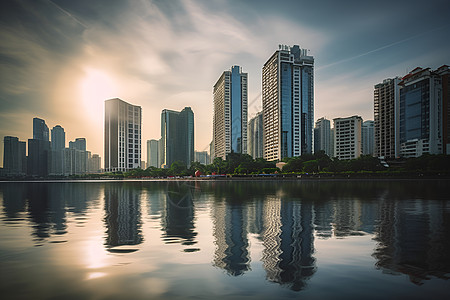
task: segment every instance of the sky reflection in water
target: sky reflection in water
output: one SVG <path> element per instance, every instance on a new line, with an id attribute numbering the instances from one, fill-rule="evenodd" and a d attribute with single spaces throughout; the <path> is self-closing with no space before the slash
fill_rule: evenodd
<path id="1" fill-rule="evenodd" d="M 449 297 L 450 257 L 450 204 L 446 191 L 447 181 L 380 181 L 376 182 L 356 181 L 277 182 L 273 181 L 225 182 L 94 182 L 0 183 L 1 214 L 0 231 L 1 293 L 11 299 L 64 297 L 68 298 L 149 299 L 218 298 L 342 298 L 408 297 L 416 300 L 431 295 L 436 299 Z"/>

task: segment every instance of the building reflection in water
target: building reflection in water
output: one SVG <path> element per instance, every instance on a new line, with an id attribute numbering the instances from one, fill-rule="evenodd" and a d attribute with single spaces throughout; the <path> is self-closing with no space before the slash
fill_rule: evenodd
<path id="1" fill-rule="evenodd" d="M 104 196 L 105 200 L 105 217 L 104 219 L 107 230 L 106 231 L 106 243 L 109 252 L 131 252 L 137 249 L 114 248 L 114 247 L 126 245 L 137 245 L 142 243 L 143 239 L 141 228 L 142 223 L 141 219 L 140 200 L 140 189 L 136 189 L 133 185 L 121 184 L 111 184 L 105 186 Z"/>
<path id="2" fill-rule="evenodd" d="M 195 237 L 197 236 L 197 232 L 195 231 L 194 216 L 193 189 L 189 182 L 172 181 L 174 182 L 168 182 L 165 195 L 165 211 L 162 217 L 162 226 L 164 233 L 163 238 L 166 243 L 181 243 L 184 245 L 192 245 L 196 243 Z M 194 251 L 197 249 L 190 249 L 186 251 Z"/>
<path id="3" fill-rule="evenodd" d="M 324 239 L 363 235 L 373 236 L 376 246 L 373 255 L 376 261 L 376 267 L 387 274 L 406 274 L 414 284 L 422 284 L 431 277 L 450 279 L 450 210 L 445 189 L 432 182 L 393 183 L 385 182 L 348 183 L 338 181 L 314 183 L 266 183 L 262 186 L 260 182 L 205 183 L 201 186 L 208 203 L 203 206 L 211 210 L 215 248 L 213 265 L 224 270 L 231 276 L 245 275 L 250 269 L 250 248 L 248 235 L 253 234 L 262 242 L 262 264 L 268 280 L 296 290 L 302 290 L 317 270 L 316 260 L 314 256 L 314 237 Z M 145 194 L 149 199 L 148 206 L 150 218 L 160 220 L 165 243 L 197 244 L 193 187 L 189 182 L 174 181 L 144 184 L 121 183 L 8 183 L 0 186 L 3 206 L 2 222 L 6 227 L 21 226 L 26 222 L 31 223 L 31 233 L 37 245 L 67 233 L 67 220 L 78 222 L 84 218 L 92 203 L 100 203 L 99 196 L 104 191 L 104 201 L 106 234 L 105 243 L 110 252 L 136 251 L 134 247 L 118 247 L 143 243 L 141 208 L 141 199 Z"/>
<path id="4" fill-rule="evenodd" d="M 307 201 L 300 202 L 287 199 L 283 199 L 282 192 L 280 189 L 278 196 L 269 196 L 266 200 L 264 210 L 264 230 L 262 234 L 262 239 L 264 247 L 262 260 L 264 268 L 266 272 L 267 279 L 273 282 L 287 285 L 294 290 L 302 290 L 306 285 L 307 280 L 311 278 L 316 271 L 316 261 L 313 256 L 314 250 L 313 223 L 313 214 L 312 203 Z"/>
<path id="5" fill-rule="evenodd" d="M 450 279 L 450 243 L 449 239 L 450 235 L 449 225 L 450 221 L 450 215 L 444 201 L 422 200 L 414 200 L 392 201 L 393 195 L 388 195 L 385 200 L 381 198 L 379 207 L 380 213 L 380 220 L 374 237 L 378 244 L 373 255 L 377 259 L 376 267 L 388 274 L 407 274 L 411 282 L 418 285 L 422 284 L 432 276 L 444 279 Z"/>
<path id="6" fill-rule="evenodd" d="M 213 265 L 226 270 L 229 275 L 238 276 L 243 274 L 250 269 L 250 260 L 248 250 L 249 246 L 247 236 L 246 227 L 247 214 L 244 205 L 235 199 L 224 199 L 220 200 L 216 199 L 212 214 L 213 218 L 214 228 L 213 234 L 214 234 L 216 248 L 215 251 Z"/>
<path id="7" fill-rule="evenodd" d="M 9 183 L 3 187 L 3 203 L 5 212 L 7 217 L 6 222 L 8 223 L 20 221 L 27 219 L 31 222 L 32 234 L 37 245 L 54 236 L 67 234 L 67 212 L 73 213 L 78 216 L 83 216 L 88 208 L 87 202 L 98 197 L 99 192 L 98 187 L 86 185 L 81 183 L 76 185 L 68 183 Z"/>

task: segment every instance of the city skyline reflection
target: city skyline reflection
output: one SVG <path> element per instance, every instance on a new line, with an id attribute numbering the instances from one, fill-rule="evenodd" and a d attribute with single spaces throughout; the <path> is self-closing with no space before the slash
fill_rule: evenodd
<path id="1" fill-rule="evenodd" d="M 372 252 L 366 254 L 375 270 L 383 276 L 403 275 L 415 286 L 425 286 L 432 278 L 449 280 L 450 260 L 447 255 L 450 251 L 450 204 L 444 192 L 446 183 L 436 182 L 425 184 L 418 182 L 407 182 L 397 185 L 387 181 L 354 183 L 341 181 L 299 183 L 295 182 L 193 182 L 174 181 L 170 182 L 107 182 L 1 183 L 0 190 L 2 208 L 1 221 L 4 230 L 29 227 L 29 236 L 19 237 L 43 248 L 56 243 L 71 243 L 78 228 L 85 228 L 89 224 L 95 232 L 103 233 L 103 245 L 95 245 L 97 239 L 92 239 L 89 234 L 81 235 L 77 239 L 90 239 L 89 245 L 102 260 L 104 269 L 112 258 L 107 255 L 127 255 L 130 259 L 139 254 L 142 260 L 157 257 L 162 261 L 152 261 L 152 265 L 169 264 L 170 258 L 164 258 L 164 252 L 176 250 L 183 254 L 183 264 L 190 265 L 194 261 L 200 261 L 218 270 L 231 277 L 245 278 L 255 272 L 263 271 L 265 280 L 293 291 L 306 291 L 313 285 L 322 267 L 316 241 L 325 246 L 328 240 L 356 240 L 366 236 L 373 243 Z M 99 268 L 98 274 L 111 274 Z M 107 277 L 87 275 L 93 279 Z"/>

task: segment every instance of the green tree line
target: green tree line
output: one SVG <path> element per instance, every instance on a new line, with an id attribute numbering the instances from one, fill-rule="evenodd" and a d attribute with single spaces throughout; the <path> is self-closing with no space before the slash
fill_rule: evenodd
<path id="1" fill-rule="evenodd" d="M 198 162 L 193 162 L 189 168 L 182 162 L 174 162 L 169 168 L 165 169 L 150 167 L 144 170 L 140 169 L 136 169 L 123 173 L 123 177 L 148 177 L 195 176 L 197 171 L 204 175 L 219 175 L 223 174 L 234 175 L 271 174 L 320 174 L 361 173 L 404 173 L 433 172 L 450 173 L 450 156 L 446 155 L 424 155 L 418 158 L 400 159 L 390 162 L 389 166 L 384 162 L 377 158 L 367 155 L 363 155 L 355 159 L 347 160 L 341 160 L 327 156 L 323 150 L 313 154 L 307 154 L 297 157 L 286 158 L 282 161 L 286 164 L 280 169 L 276 167 L 276 162 L 266 160 L 262 158 L 253 159 L 250 155 L 246 154 L 230 153 L 225 160 L 219 157 L 214 159 L 211 164 L 205 165 Z"/>
<path id="2" fill-rule="evenodd" d="M 211 164 L 205 165 L 198 162 L 193 162 L 189 168 L 183 163 L 176 160 L 170 167 L 165 169 L 161 168 L 150 167 L 146 169 L 134 169 L 127 172 L 121 172 L 97 174 L 78 175 L 70 176 L 76 178 L 140 178 L 147 177 L 156 178 L 179 177 L 202 175 L 221 175 L 244 176 L 259 174 L 280 174 L 285 176 L 296 175 L 311 175 L 350 174 L 354 173 L 359 174 L 385 174 L 389 175 L 402 174 L 434 174 L 450 176 L 450 155 L 424 155 L 418 158 L 398 159 L 386 162 L 369 155 L 364 155 L 355 159 L 347 160 L 341 160 L 327 156 L 323 151 L 312 154 L 305 154 L 298 157 L 284 158 L 282 169 L 276 168 L 276 162 L 266 160 L 262 158 L 253 159 L 249 154 L 229 153 L 225 161 L 221 158 L 215 158 Z"/>

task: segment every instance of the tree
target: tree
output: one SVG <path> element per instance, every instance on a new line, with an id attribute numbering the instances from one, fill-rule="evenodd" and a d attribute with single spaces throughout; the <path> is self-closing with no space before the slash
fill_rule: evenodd
<path id="1" fill-rule="evenodd" d="M 172 176 L 184 176 L 188 174 L 186 165 L 182 162 L 180 161 L 177 161 L 173 162 L 170 168 L 168 173 Z"/>
<path id="2" fill-rule="evenodd" d="M 204 165 L 199 162 L 192 162 L 190 168 L 189 167 L 189 172 L 191 176 L 195 176 L 194 175 L 197 170 L 204 174 L 204 172 L 205 174 L 207 169 L 205 165 Z"/>
<path id="3" fill-rule="evenodd" d="M 307 173 L 313 173 L 318 172 L 318 168 L 319 164 L 318 165 L 318 160 L 310 160 L 303 163 L 303 171 Z"/>
<path id="4" fill-rule="evenodd" d="M 225 161 L 220 157 L 216 157 L 213 162 L 214 170 L 217 174 L 223 174 L 221 173 L 225 171 L 227 165 Z"/>

